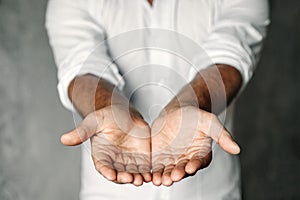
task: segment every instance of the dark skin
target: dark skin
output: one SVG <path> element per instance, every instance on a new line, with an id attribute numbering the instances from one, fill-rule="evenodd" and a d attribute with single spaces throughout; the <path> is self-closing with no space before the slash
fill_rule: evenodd
<path id="1" fill-rule="evenodd" d="M 149 3 L 152 7 L 153 3 L 153 0 L 148 0 Z"/>
<path id="2" fill-rule="evenodd" d="M 90 138 L 92 147 L 92 156 L 96 170 L 108 180 L 118 183 L 131 183 L 137 186 L 141 185 L 145 182 L 151 181 L 150 140 L 150 129 L 148 125 L 134 107 L 129 104 L 128 100 L 115 89 L 113 85 L 106 81 L 92 75 L 83 75 L 73 80 L 69 87 L 69 97 L 78 111 L 84 118 L 83 122 L 74 131 L 64 135 L 61 139 L 62 143 L 66 145 L 77 145 Z"/>
<path id="3" fill-rule="evenodd" d="M 72 81 L 69 87 L 69 96 L 75 107 L 84 118 L 83 122 L 74 130 L 63 135 L 61 140 L 64 145 L 78 145 L 90 138 L 92 146 L 92 155 L 96 169 L 107 179 L 116 183 L 131 183 L 138 186 L 146 182 L 152 181 L 154 185 L 162 185 L 169 186 L 187 176 L 195 173 L 200 169 L 206 167 L 211 162 L 211 141 L 215 140 L 223 150 L 231 154 L 238 154 L 240 150 L 238 146 L 216 116 L 227 106 L 238 92 L 242 82 L 242 78 L 239 72 L 233 67 L 220 64 L 202 70 L 191 82 L 181 89 L 177 95 L 165 108 L 153 123 L 151 129 L 138 112 L 128 101 L 124 96 L 109 83 L 92 75 L 85 75 L 77 77 Z"/>
<path id="4" fill-rule="evenodd" d="M 218 65 L 201 71 L 190 84 L 181 89 L 177 96 L 167 105 L 158 118 L 154 122 L 151 127 L 152 143 L 152 160 L 153 176 L 152 180 L 153 184 L 169 186 L 187 176 L 192 175 L 200 169 L 207 167 L 211 161 L 211 141 L 214 140 L 220 145 L 223 150 L 231 154 L 236 154 L 240 152 L 239 148 L 233 141 L 230 135 L 220 122 L 216 116 L 229 104 L 237 93 L 241 85 L 242 81 L 240 73 L 233 67 L 226 65 Z M 209 125 L 214 128 L 208 127 Z"/>

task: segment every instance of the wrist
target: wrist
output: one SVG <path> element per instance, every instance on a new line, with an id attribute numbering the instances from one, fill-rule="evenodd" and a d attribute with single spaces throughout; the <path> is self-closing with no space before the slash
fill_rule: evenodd
<path id="1" fill-rule="evenodd" d="M 187 99 L 183 100 L 178 99 L 178 96 L 168 103 L 168 105 L 161 111 L 160 116 L 164 116 L 163 115 L 172 113 L 177 110 L 180 109 L 188 107 L 193 107 L 199 109 L 198 103 L 194 101 L 190 100 Z"/>
<path id="2" fill-rule="evenodd" d="M 203 101 L 199 101 L 200 98 L 198 94 L 198 97 L 196 96 L 194 90 L 192 89 L 190 84 L 189 84 L 183 88 L 167 105 L 165 108 L 165 111 L 168 112 L 171 110 L 176 109 L 182 107 L 190 107 L 188 106 L 200 108 L 201 107 L 200 103 Z"/>
<path id="3" fill-rule="evenodd" d="M 118 91 L 116 90 L 115 90 L 108 96 L 110 97 L 106 103 L 105 102 L 105 107 L 117 107 L 120 109 L 128 111 L 131 117 L 135 119 L 143 119 L 142 115 L 138 112 L 134 106 L 130 104 L 129 100 Z M 104 104 L 103 101 L 101 104 L 101 100 L 97 99 L 95 99 L 95 104 L 96 102 L 95 109 L 97 110 L 102 109 Z M 96 106 L 99 102 L 100 106 Z"/>

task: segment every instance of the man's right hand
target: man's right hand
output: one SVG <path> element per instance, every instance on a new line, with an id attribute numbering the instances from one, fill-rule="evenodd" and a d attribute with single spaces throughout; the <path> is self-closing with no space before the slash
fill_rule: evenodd
<path id="1" fill-rule="evenodd" d="M 135 110 L 122 105 L 115 105 L 102 108 L 87 115 L 79 126 L 71 132 L 64 134 L 61 138 L 62 143 L 69 146 L 78 145 L 90 138 L 91 139 L 92 155 L 95 167 L 99 173 L 109 180 L 118 183 L 131 183 L 137 186 L 142 185 L 144 181 L 147 182 L 151 181 L 151 176 L 150 171 L 151 167 L 150 154 L 150 129 L 147 123 L 142 118 L 140 114 Z"/>

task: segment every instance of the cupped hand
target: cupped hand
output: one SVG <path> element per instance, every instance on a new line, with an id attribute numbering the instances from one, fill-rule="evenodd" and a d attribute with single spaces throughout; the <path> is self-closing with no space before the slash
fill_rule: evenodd
<path id="1" fill-rule="evenodd" d="M 230 135 L 220 122 L 216 115 L 205 111 L 193 106 L 187 106 L 183 107 L 176 107 L 167 111 L 163 111 L 157 119 L 153 123 L 151 128 L 152 148 L 152 181 L 154 185 L 162 185 L 169 186 L 176 182 L 181 180 L 189 175 L 196 173 L 200 169 L 209 165 L 211 160 L 212 155 L 211 150 L 212 140 L 215 140 L 223 150 L 231 154 L 238 154 L 240 151 L 239 146 L 235 143 Z"/>
<path id="2" fill-rule="evenodd" d="M 145 182 L 151 181 L 151 176 L 150 172 L 151 168 L 150 153 L 150 129 L 148 125 L 136 111 L 131 112 L 124 106 L 117 105 L 103 108 L 88 115 L 85 118 L 77 128 L 70 132 L 63 135 L 61 139 L 62 143 L 66 145 L 78 145 L 90 138 L 91 142 L 92 156 L 96 170 L 108 180 L 118 183 L 131 183 L 137 186 L 141 185 Z"/>

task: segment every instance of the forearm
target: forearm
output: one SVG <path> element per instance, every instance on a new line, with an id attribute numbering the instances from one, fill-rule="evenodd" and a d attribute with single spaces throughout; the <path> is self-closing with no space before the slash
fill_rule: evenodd
<path id="1" fill-rule="evenodd" d="M 242 81 L 241 73 L 232 66 L 219 64 L 214 67 L 209 67 L 204 70 L 200 71 L 196 76 L 191 82 L 191 83 L 182 88 L 176 97 L 167 105 L 166 110 L 170 109 L 175 106 L 179 106 L 192 105 L 197 106 L 201 109 L 218 114 L 223 111 L 236 95 L 241 87 Z"/>
<path id="2" fill-rule="evenodd" d="M 101 108 L 111 105 L 111 100 L 114 86 L 105 80 L 99 78 L 92 75 L 83 75 L 77 77 L 72 80 L 69 86 L 68 90 L 68 94 L 70 99 L 74 106 L 81 115 L 85 116 L 94 111 Z"/>
<path id="3" fill-rule="evenodd" d="M 84 117 L 90 113 L 105 107 L 113 105 L 118 105 L 129 106 L 130 113 L 133 114 L 138 115 L 134 108 L 130 106 L 127 99 L 109 82 L 105 80 L 92 75 L 85 75 L 79 76 L 72 80 L 69 86 L 68 90 L 68 94 L 70 99 L 74 106 L 80 114 Z"/>

